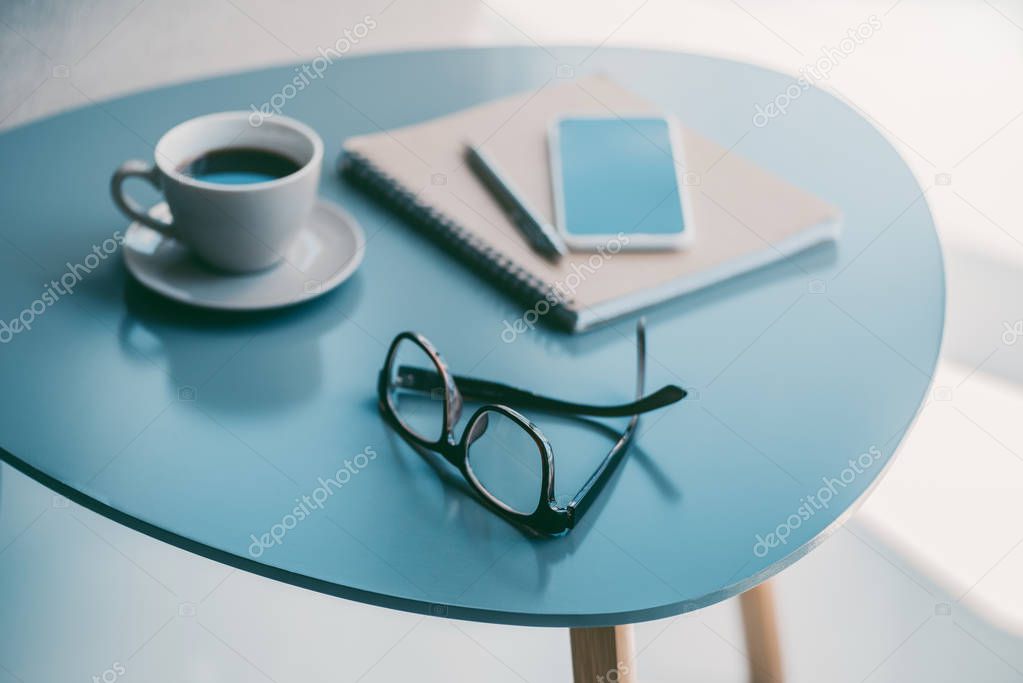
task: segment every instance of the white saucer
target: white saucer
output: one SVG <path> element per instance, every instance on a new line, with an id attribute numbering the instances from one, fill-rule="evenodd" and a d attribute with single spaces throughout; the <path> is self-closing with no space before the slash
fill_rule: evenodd
<path id="1" fill-rule="evenodd" d="M 174 300 L 201 307 L 223 310 L 246 311 L 276 308 L 299 303 L 329 292 L 350 277 L 361 263 L 365 249 L 364 233 L 354 218 L 335 205 L 319 199 L 314 207 L 304 227 L 288 249 L 280 263 L 267 270 L 249 274 L 236 275 L 219 272 L 198 261 L 184 245 L 136 222 L 130 225 L 125 235 L 124 258 L 128 270 L 144 285 Z M 150 208 L 150 215 L 166 218 L 170 215 L 165 202 Z"/>

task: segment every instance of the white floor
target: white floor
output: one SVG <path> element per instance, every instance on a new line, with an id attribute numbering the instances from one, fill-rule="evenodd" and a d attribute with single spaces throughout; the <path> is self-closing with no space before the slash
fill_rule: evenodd
<path id="1" fill-rule="evenodd" d="M 933 394 L 886 480 L 843 531 L 777 578 L 787 670 L 792 681 L 1023 681 L 1023 423 L 1023 338 L 1011 332 L 1023 315 L 1023 210 L 1018 203 L 1023 126 L 1023 5 L 1008 0 L 834 3 L 751 0 L 678 3 L 670 0 L 547 3 L 530 0 L 417 2 L 410 0 L 275 2 L 268 0 L 87 0 L 76 2 L 8 0 L 0 6 L 0 127 L 13 126 L 63 109 L 170 81 L 310 58 L 369 14 L 378 24 L 352 52 L 426 45 L 582 42 L 667 47 L 757 62 L 794 74 L 874 14 L 882 26 L 818 84 L 844 98 L 874 122 L 898 147 L 924 187 L 945 247 L 949 289 L 946 340 Z M 262 580 L 174 550 L 53 497 L 51 493 L 4 466 L 0 487 L 0 683 L 88 680 L 124 681 L 569 680 L 567 632 L 491 626 L 422 618 L 332 599 Z M 637 626 L 641 680 L 743 681 L 746 664 L 736 604 L 725 603 L 692 615 Z"/>

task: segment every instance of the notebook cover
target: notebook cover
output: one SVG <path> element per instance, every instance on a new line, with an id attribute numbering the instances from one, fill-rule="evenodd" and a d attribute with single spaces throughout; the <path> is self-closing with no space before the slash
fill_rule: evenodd
<path id="1" fill-rule="evenodd" d="M 555 265 L 535 253 L 463 160 L 467 142 L 481 147 L 537 212 L 553 224 L 554 210 L 547 139 L 550 123 L 561 115 L 633 116 L 662 114 L 655 106 L 603 76 L 593 76 L 566 83 L 561 82 L 408 127 L 349 139 L 345 144 L 342 160 L 346 173 L 374 191 L 480 271 L 484 277 L 513 294 L 528 311 L 543 299 L 555 302 L 547 316 L 577 331 L 776 261 L 815 244 L 837 237 L 840 213 L 832 206 L 679 124 L 695 237 L 689 250 L 673 252 L 612 252 L 614 244 L 602 253 L 571 253 Z"/>

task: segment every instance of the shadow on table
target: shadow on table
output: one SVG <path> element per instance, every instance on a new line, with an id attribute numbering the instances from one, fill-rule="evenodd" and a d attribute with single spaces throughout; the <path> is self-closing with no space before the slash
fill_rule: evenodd
<path id="1" fill-rule="evenodd" d="M 471 533 L 475 530 L 482 534 L 489 534 L 493 520 L 506 525 L 532 552 L 535 563 L 535 572 L 532 577 L 523 577 L 520 564 L 510 565 L 499 561 L 491 568 L 494 573 L 499 574 L 517 571 L 516 575 L 506 577 L 522 586 L 523 579 L 532 580 L 532 588 L 539 590 L 546 588 L 550 578 L 549 567 L 572 555 L 586 540 L 614 492 L 627 464 L 625 460 L 621 463 L 589 510 L 574 529 L 559 536 L 543 536 L 512 522 L 491 511 L 457 470 L 441 455 L 409 443 L 393 430 L 386 429 L 390 449 L 409 477 L 421 476 L 410 468 L 404 458 L 414 452 L 423 459 L 440 479 L 449 504 L 445 506 L 446 513 L 456 515 L 460 526 Z M 634 442 L 625 456 L 626 460 L 634 460 L 651 482 L 655 493 L 671 500 L 682 498 L 682 493 L 655 461 L 638 443 Z M 562 419 L 603 438 L 609 450 L 621 434 L 620 430 L 599 421 L 584 417 L 570 417 Z M 578 483 L 575 476 L 567 487 L 572 491 L 556 491 L 558 503 L 564 505 L 589 473 L 589 470 Z M 595 467 L 607 452 L 593 453 L 591 467 Z M 560 466 L 555 443 L 555 470 Z M 413 485 L 406 488 L 409 494 L 419 490 Z M 444 523 L 453 523 L 449 518 Z"/>
<path id="2" fill-rule="evenodd" d="M 646 309 L 641 313 L 646 317 L 651 334 L 657 334 L 657 327 L 753 290 L 765 288 L 786 281 L 797 280 L 801 282 L 804 290 L 813 277 L 825 278 L 838 261 L 838 246 L 832 242 L 826 242 L 779 261 Z M 635 313 L 618 320 L 598 326 L 583 334 L 573 334 L 549 324 L 549 320 L 541 317 L 536 329 L 523 333 L 537 336 L 548 350 L 570 355 L 598 350 L 621 341 L 624 336 L 632 339 L 631 329 L 640 313 Z M 517 319 L 523 312 L 517 309 L 509 310 L 510 317 Z M 598 271 L 593 277 L 599 277 Z"/>
<path id="3" fill-rule="evenodd" d="M 230 413 L 271 412 L 303 402 L 316 395 L 322 381 L 323 365 L 319 340 L 350 318 L 361 294 L 357 277 L 340 289 L 315 300 L 288 308 L 261 312 L 214 311 L 177 303 L 152 292 L 130 278 L 126 281 L 124 293 L 125 310 L 118 326 L 118 340 L 125 351 L 134 357 L 140 354 L 166 371 L 174 392 L 200 387 L 203 406 L 217 412 Z"/>

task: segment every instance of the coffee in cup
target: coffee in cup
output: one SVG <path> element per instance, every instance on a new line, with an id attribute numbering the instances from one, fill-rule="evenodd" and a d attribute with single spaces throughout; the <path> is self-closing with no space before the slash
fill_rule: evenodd
<path id="1" fill-rule="evenodd" d="M 254 272 L 275 265 L 302 228 L 316 199 L 323 154 L 323 141 L 311 128 L 289 117 L 275 117 L 256 127 L 249 124 L 247 112 L 225 112 L 194 118 L 176 126 L 162 136 L 155 147 L 155 163 L 133 160 L 125 162 L 112 176 L 111 191 L 116 205 L 129 217 L 183 243 L 201 259 L 217 268 L 236 273 Z M 149 214 L 123 192 L 124 180 L 133 177 L 143 178 L 163 193 L 170 212 L 169 221 Z"/>

